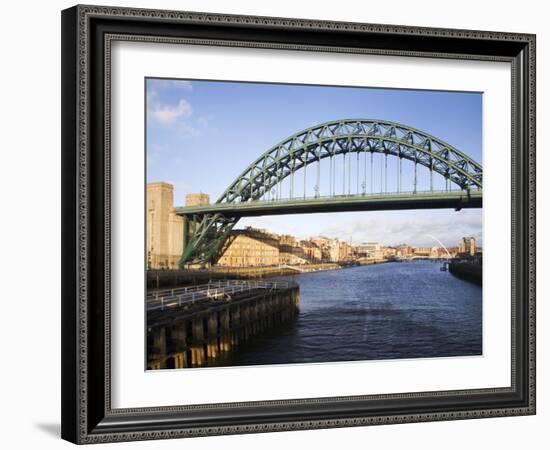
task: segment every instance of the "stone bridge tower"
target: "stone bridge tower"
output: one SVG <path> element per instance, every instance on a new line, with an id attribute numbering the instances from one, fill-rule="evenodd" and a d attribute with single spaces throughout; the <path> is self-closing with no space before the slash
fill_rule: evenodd
<path id="1" fill-rule="evenodd" d="M 174 210 L 173 189 L 173 185 L 162 182 L 147 184 L 147 192 L 146 196 L 147 210 L 147 221 L 146 225 L 147 231 L 146 243 L 147 251 L 147 267 L 153 269 L 178 269 L 178 262 L 183 250 L 183 218 L 175 214 Z"/>

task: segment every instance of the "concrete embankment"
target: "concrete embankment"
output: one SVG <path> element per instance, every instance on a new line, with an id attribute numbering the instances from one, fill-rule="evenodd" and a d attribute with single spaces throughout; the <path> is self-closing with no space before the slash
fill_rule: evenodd
<path id="1" fill-rule="evenodd" d="M 194 285 L 214 280 L 220 280 L 237 279 L 241 280 L 248 279 L 257 279 L 290 275 L 318 271 L 340 269 L 340 265 L 333 263 L 321 263 L 296 266 L 291 266 L 287 265 L 281 266 L 249 267 L 240 267 L 234 268 L 216 267 L 209 269 L 164 270 L 147 270 L 147 289 L 153 289 L 172 287 Z"/>
<path id="2" fill-rule="evenodd" d="M 382 264 L 384 263 L 393 262 L 393 260 L 387 259 L 371 259 L 363 258 L 365 259 L 361 259 L 357 260 L 357 265 L 362 265 L 360 266 L 369 265 Z"/>
<path id="3" fill-rule="evenodd" d="M 196 367 L 207 366 L 214 363 L 222 354 L 233 350 L 256 334 L 290 320 L 296 316 L 299 306 L 299 288 L 297 284 L 283 281 L 272 282 L 231 280 L 233 281 L 216 282 L 198 286 L 157 291 L 147 295 L 147 369 L 155 369 Z"/>
<path id="4" fill-rule="evenodd" d="M 482 265 L 473 263 L 465 262 L 451 262 L 449 265 L 449 272 L 454 275 L 464 280 L 469 281 L 478 285 L 482 287 Z"/>

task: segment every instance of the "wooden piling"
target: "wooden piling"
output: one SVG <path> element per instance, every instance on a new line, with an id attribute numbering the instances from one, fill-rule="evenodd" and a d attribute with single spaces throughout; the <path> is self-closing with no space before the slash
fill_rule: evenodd
<path id="1" fill-rule="evenodd" d="M 258 291 L 242 298 L 237 297 L 236 301 L 213 300 L 209 308 L 191 312 L 176 320 L 170 319 L 171 325 L 152 327 L 149 331 L 152 337 L 148 351 L 147 369 L 200 367 L 214 363 L 221 354 L 236 350 L 240 344 L 269 329 L 293 318 L 297 314 L 299 306 L 299 290 L 297 286 L 293 286 L 277 291 Z M 168 316 L 173 312 L 169 310 L 162 313 Z"/>

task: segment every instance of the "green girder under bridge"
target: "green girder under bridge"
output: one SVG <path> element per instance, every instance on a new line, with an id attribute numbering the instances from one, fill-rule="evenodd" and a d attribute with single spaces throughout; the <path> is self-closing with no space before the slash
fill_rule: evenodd
<path id="1" fill-rule="evenodd" d="M 380 120 L 358 119 L 346 119 L 328 122 L 303 130 L 287 138 L 264 153 L 248 166 L 213 204 L 198 206 L 176 208 L 176 213 L 184 217 L 184 250 L 179 262 L 180 267 L 190 264 L 202 264 L 215 261 L 223 251 L 228 235 L 241 217 L 277 214 L 342 211 L 451 208 L 478 208 L 482 206 L 482 168 L 480 164 L 449 144 L 431 135 L 405 125 Z M 313 179 L 313 193 L 308 193 L 308 184 Z M 444 187 L 435 185 L 444 181 Z"/>

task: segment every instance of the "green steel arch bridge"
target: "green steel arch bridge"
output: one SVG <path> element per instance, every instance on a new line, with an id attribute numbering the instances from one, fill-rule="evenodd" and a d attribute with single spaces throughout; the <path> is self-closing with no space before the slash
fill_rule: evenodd
<path id="1" fill-rule="evenodd" d="M 405 125 L 381 120 L 357 119 L 345 119 L 320 124 L 294 134 L 263 153 L 240 174 L 213 204 L 176 208 L 176 213 L 184 217 L 184 248 L 179 263 L 180 268 L 190 264 L 202 264 L 215 261 L 223 251 L 228 235 L 241 217 L 319 212 L 452 208 L 459 210 L 463 208 L 480 208 L 482 204 L 482 166 L 453 146 L 433 136 Z M 309 188 L 313 181 L 313 191 Z"/>

